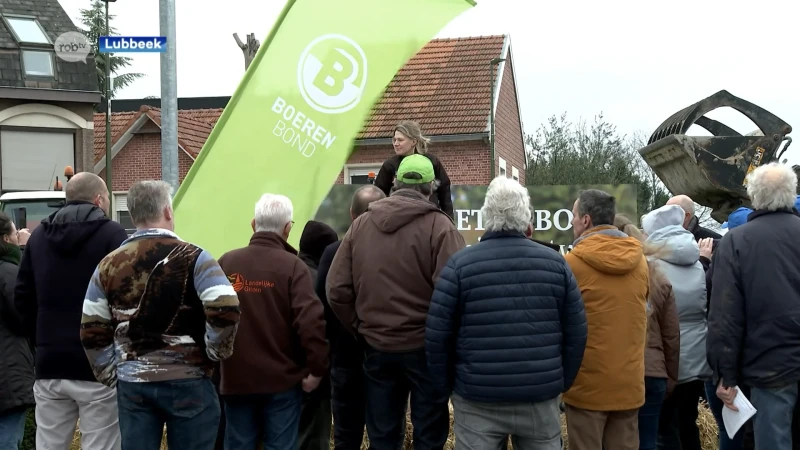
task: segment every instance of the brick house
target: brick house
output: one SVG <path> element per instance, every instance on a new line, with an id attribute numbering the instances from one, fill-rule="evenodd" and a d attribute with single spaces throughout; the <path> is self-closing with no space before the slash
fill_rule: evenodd
<path id="1" fill-rule="evenodd" d="M 495 162 L 496 174 L 515 178 L 525 185 L 526 159 L 516 80 L 509 36 L 505 35 L 432 40 L 397 73 L 357 138 L 354 150 L 336 183 L 358 184 L 366 183 L 368 172 L 378 172 L 383 161 L 394 154 L 391 143 L 393 128 L 401 119 L 417 120 L 431 140 L 430 151 L 441 159 L 454 185 L 487 185 L 491 178 L 490 116 L 492 80 L 490 70 L 492 60 L 503 57 L 505 61 L 495 66 Z M 161 178 L 160 99 L 142 99 L 138 100 L 119 100 L 112 103 L 112 183 L 115 196 L 115 218 L 129 226 L 124 194 L 135 180 Z M 179 176 L 182 181 L 228 102 L 229 97 L 178 99 Z M 102 177 L 105 171 L 105 117 L 98 113 L 95 117 L 95 172 Z"/>
<path id="2" fill-rule="evenodd" d="M 94 106 L 102 101 L 97 79 L 94 57 L 90 53 L 85 62 L 66 62 L 55 56 L 54 44 L 60 34 L 71 31 L 79 31 L 57 1 L 49 0 L 0 1 L 0 188 L 3 192 L 51 189 L 56 177 L 63 176 L 63 168 L 68 165 L 79 171 L 90 170 L 93 164 L 91 150 L 94 140 Z"/>

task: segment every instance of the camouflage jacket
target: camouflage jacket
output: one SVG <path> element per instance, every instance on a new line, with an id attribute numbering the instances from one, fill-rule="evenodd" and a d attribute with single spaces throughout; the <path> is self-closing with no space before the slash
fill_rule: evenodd
<path id="1" fill-rule="evenodd" d="M 114 387 L 117 379 L 128 382 L 151 382 L 211 376 L 214 361 L 223 360 L 231 356 L 240 313 L 237 295 L 215 259 L 203 249 L 183 241 L 170 231 L 159 229 L 139 230 L 100 262 L 92 277 L 85 296 L 80 337 L 98 382 Z"/>

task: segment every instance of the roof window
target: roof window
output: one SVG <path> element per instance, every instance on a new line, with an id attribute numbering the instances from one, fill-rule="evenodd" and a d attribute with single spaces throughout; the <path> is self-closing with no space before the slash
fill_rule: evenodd
<path id="1" fill-rule="evenodd" d="M 21 17 L 5 16 L 5 19 L 18 43 L 47 44 L 51 44 L 49 39 L 44 30 L 35 18 Z"/>

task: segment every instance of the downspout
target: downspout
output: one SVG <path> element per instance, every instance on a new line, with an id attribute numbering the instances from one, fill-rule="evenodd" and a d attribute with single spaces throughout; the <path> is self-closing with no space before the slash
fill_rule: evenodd
<path id="1" fill-rule="evenodd" d="M 490 70 L 491 88 L 490 92 L 491 100 L 490 114 L 489 118 L 490 122 L 490 138 L 491 160 L 491 174 L 490 183 L 495 177 L 495 161 L 496 157 L 495 150 L 495 89 L 496 85 L 495 74 L 495 66 L 500 63 L 507 60 L 504 58 L 495 58 L 490 63 Z"/>

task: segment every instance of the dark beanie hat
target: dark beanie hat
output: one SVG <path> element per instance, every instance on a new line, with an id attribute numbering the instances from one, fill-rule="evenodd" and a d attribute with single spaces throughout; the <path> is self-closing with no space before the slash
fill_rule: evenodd
<path id="1" fill-rule="evenodd" d="M 308 221 L 301 236 L 299 243 L 299 251 L 311 257 L 316 261 L 319 261 L 326 247 L 338 240 L 338 236 L 335 230 L 328 225 L 324 223 L 316 221 Z"/>

